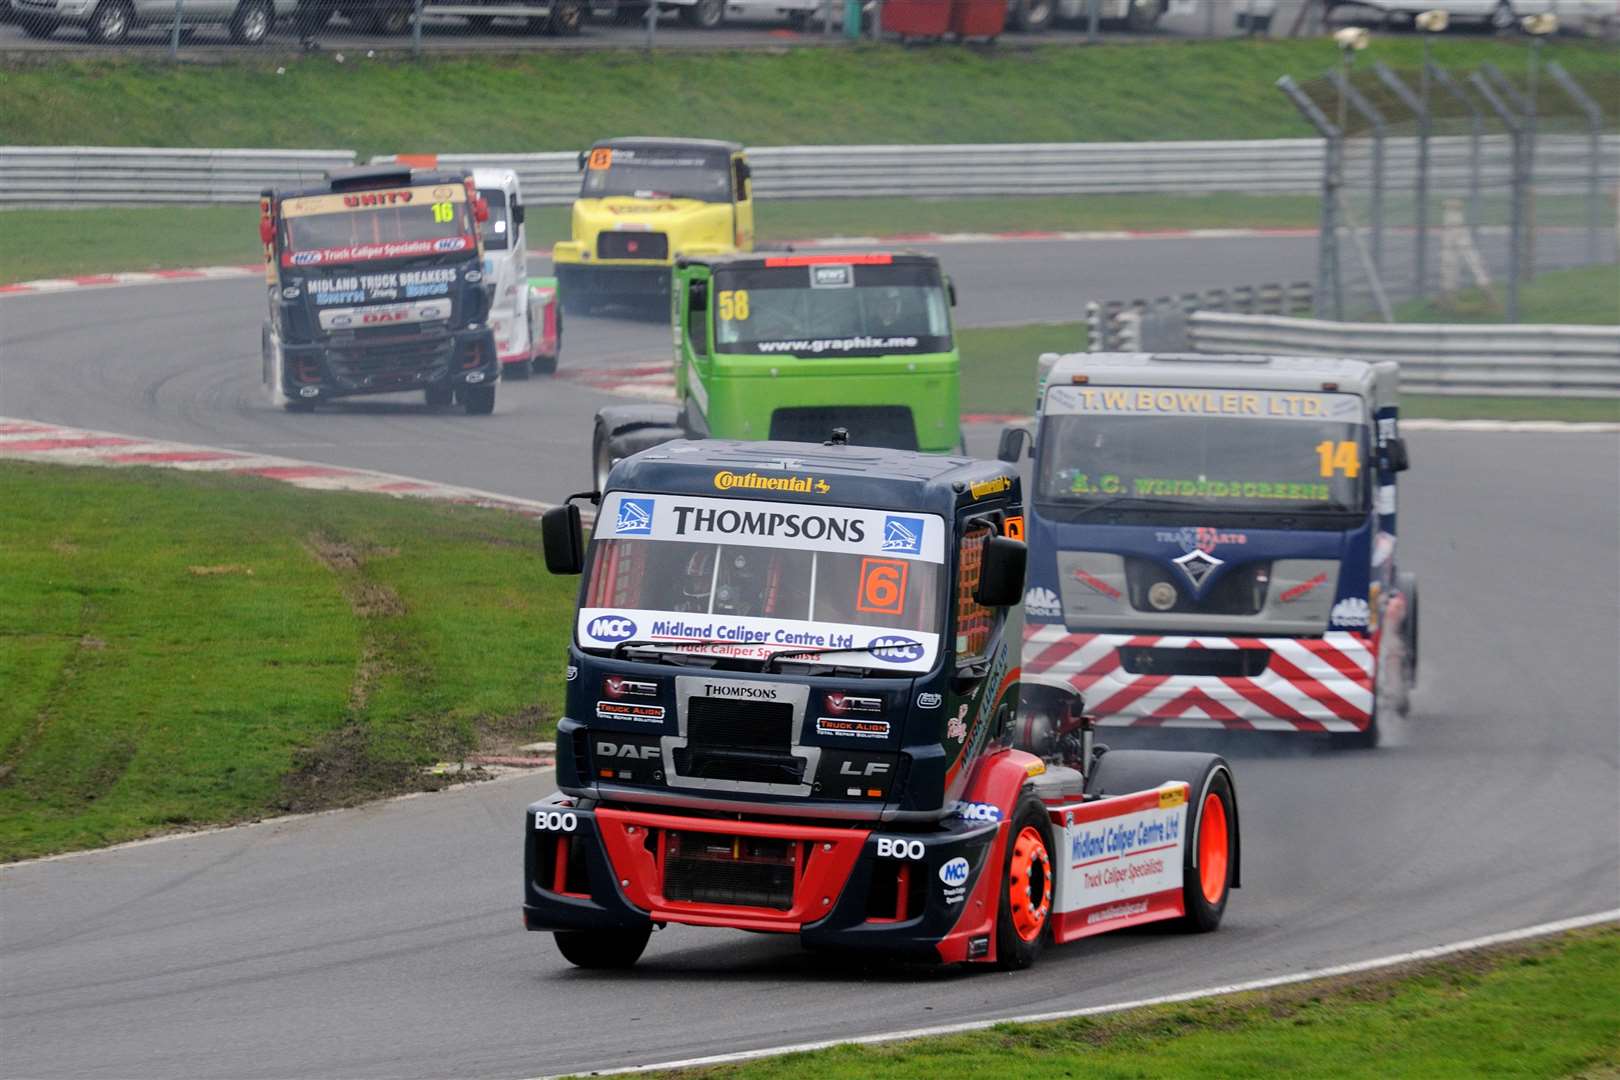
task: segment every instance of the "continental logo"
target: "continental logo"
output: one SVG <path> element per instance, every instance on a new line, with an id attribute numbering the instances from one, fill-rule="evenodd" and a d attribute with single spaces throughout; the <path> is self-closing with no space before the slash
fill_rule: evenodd
<path id="1" fill-rule="evenodd" d="M 1177 783 L 1163 785 L 1158 791 L 1158 804 L 1160 809 L 1167 809 L 1183 805 L 1187 802 L 1187 789 L 1185 784 Z"/>
<path id="2" fill-rule="evenodd" d="M 1003 475 L 990 480 L 970 484 L 970 491 L 973 499 L 981 499 L 1007 491 L 1011 486 L 1011 479 Z"/>
<path id="3" fill-rule="evenodd" d="M 754 472 L 743 474 L 727 471 L 719 471 L 713 478 L 714 487 L 721 491 L 742 490 L 779 492 L 803 494 L 827 494 L 831 488 L 825 480 L 809 476 L 764 476 Z"/>

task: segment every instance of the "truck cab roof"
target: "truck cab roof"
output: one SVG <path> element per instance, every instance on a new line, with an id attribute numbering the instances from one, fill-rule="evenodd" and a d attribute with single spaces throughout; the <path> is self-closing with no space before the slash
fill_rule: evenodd
<path id="1" fill-rule="evenodd" d="M 1398 365 L 1392 361 L 1369 362 L 1350 358 L 1245 354 L 1082 352 L 1041 356 L 1041 367 L 1047 371 L 1045 385 L 1069 384 L 1079 376 L 1089 385 L 1116 385 L 1209 388 L 1273 389 L 1287 391 L 1323 391 L 1330 383 L 1337 392 L 1357 394 L 1379 406 L 1396 404 L 1398 391 Z"/>
<path id="2" fill-rule="evenodd" d="M 397 162 L 335 169 L 328 172 L 323 181 L 296 188 L 280 188 L 264 194 L 273 194 L 277 199 L 439 183 L 448 184 L 462 184 L 468 174 L 466 170 L 452 169 L 421 170 Z"/>
<path id="3" fill-rule="evenodd" d="M 635 150 L 671 150 L 692 149 L 729 152 L 733 154 L 742 152 L 744 148 L 740 143 L 723 140 L 687 138 L 631 136 L 601 139 L 592 144 L 592 148 L 605 148 Z"/>
<path id="4" fill-rule="evenodd" d="M 819 249 L 812 253 L 797 253 L 792 251 L 737 253 L 706 255 L 678 256 L 676 261 L 679 266 L 699 265 L 712 268 L 755 269 L 834 264 L 872 265 L 877 264 L 911 264 L 939 266 L 939 259 L 932 255 L 909 251 L 879 252 L 866 251 L 846 253 L 830 252 Z"/>
<path id="5" fill-rule="evenodd" d="M 611 488 L 661 494 L 722 495 L 800 503 L 934 512 L 951 518 L 958 507 L 1018 490 L 1017 469 L 1001 462 L 853 445 L 823 445 L 799 442 L 723 440 L 677 440 L 659 445 L 622 460 L 611 472 Z"/>

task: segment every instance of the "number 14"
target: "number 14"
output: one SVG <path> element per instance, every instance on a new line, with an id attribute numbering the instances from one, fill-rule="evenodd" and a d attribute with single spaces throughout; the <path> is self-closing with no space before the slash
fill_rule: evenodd
<path id="1" fill-rule="evenodd" d="M 1336 470 L 1348 478 L 1355 478 L 1360 474 L 1359 445 L 1352 440 L 1338 442 L 1326 441 L 1319 443 L 1316 447 L 1320 462 L 1320 476 L 1325 477 L 1332 477 Z"/>

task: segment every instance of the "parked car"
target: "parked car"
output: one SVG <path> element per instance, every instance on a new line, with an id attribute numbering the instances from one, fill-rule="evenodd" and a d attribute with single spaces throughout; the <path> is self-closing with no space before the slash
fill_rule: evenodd
<path id="1" fill-rule="evenodd" d="M 46 38 L 62 27 L 84 27 L 92 43 L 121 44 L 132 30 L 142 26 L 172 26 L 176 15 L 176 0 L 10 0 L 14 21 L 31 37 Z M 297 0 L 183 0 L 179 7 L 182 30 L 190 30 L 203 25 L 224 25 L 234 43 L 257 45 L 267 37 L 278 18 L 293 15 Z"/>

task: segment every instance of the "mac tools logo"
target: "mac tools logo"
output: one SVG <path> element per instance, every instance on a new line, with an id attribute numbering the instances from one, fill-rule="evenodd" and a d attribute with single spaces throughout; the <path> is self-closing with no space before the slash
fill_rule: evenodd
<path id="1" fill-rule="evenodd" d="M 896 516 L 888 516 L 885 520 L 881 550 L 886 553 L 920 555 L 925 522 L 920 518 Z"/>
<path id="2" fill-rule="evenodd" d="M 638 535 L 649 535 L 652 530 L 654 506 L 655 502 L 651 499 L 627 499 L 621 499 L 614 528 L 615 536 Z"/>
<path id="3" fill-rule="evenodd" d="M 1062 613 L 1060 600 L 1056 593 L 1044 587 L 1035 587 L 1028 590 L 1024 598 L 1025 613 L 1031 616 L 1049 618 L 1060 617 Z"/>

